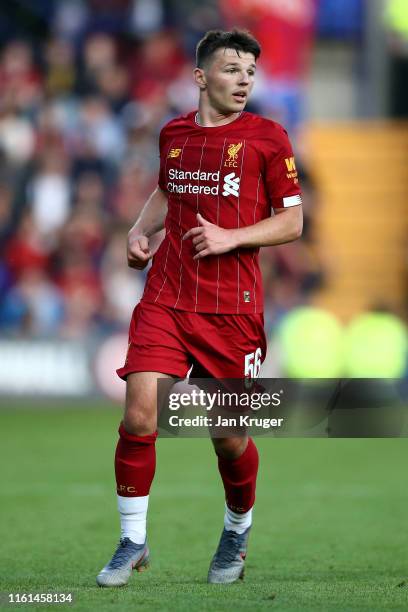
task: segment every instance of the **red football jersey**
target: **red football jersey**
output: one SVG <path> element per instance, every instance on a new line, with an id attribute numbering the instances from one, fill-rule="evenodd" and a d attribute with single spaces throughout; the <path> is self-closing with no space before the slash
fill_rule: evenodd
<path id="1" fill-rule="evenodd" d="M 200 127 L 195 120 L 196 112 L 187 115 L 170 121 L 162 130 L 160 136 L 160 167 L 159 186 L 168 196 L 168 212 L 165 223 L 166 235 L 153 259 L 153 263 L 147 278 L 143 299 L 149 302 L 157 302 L 177 309 L 195 312 L 233 314 L 259 313 L 263 311 L 263 299 L 262 280 L 258 262 L 259 248 L 239 248 L 224 254 L 207 256 L 194 261 L 195 250 L 191 240 L 182 241 L 182 236 L 190 229 L 197 226 L 197 211 L 207 220 L 223 228 L 237 228 L 251 225 L 271 216 L 271 210 L 301 204 L 300 191 L 292 149 L 285 131 L 279 124 L 251 113 L 244 112 L 231 123 L 216 127 Z"/>

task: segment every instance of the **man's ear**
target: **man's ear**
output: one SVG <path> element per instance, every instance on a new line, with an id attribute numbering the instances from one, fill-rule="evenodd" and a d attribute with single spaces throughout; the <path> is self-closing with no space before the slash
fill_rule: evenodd
<path id="1" fill-rule="evenodd" d="M 205 74 L 204 70 L 200 68 L 196 67 L 193 72 L 196 83 L 200 89 L 200 90 L 204 91 L 205 90 L 207 86 Z"/>

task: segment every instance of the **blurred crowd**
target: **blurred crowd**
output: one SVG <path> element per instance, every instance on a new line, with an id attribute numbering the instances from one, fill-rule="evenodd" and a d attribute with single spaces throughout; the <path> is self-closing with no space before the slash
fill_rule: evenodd
<path id="1" fill-rule="evenodd" d="M 158 137 L 161 126 L 175 115 L 189 111 L 196 106 L 197 93 L 191 77 L 194 45 L 206 29 L 222 25 L 220 13 L 210 1 L 200 6 L 192 2 L 164 3 L 159 0 L 71 1 L 52 2 L 43 0 L 36 6 L 46 27 L 42 36 L 31 39 L 18 31 L 7 31 L 7 21 L 2 21 L 0 72 L 0 330 L 3 336 L 78 338 L 126 329 L 132 309 L 143 291 L 144 273 L 132 271 L 126 267 L 126 236 L 147 197 L 157 184 L 158 164 Z M 262 259 L 266 292 L 266 319 L 269 324 L 291 307 L 304 302 L 312 290 L 322 282 L 321 267 L 313 249 L 310 211 L 315 197 L 312 181 L 303 170 L 306 219 L 304 239 L 301 243 L 265 250 Z M 250 110 L 260 110 L 255 99 Z M 177 22 L 183 19 L 183 29 L 177 29 Z"/>

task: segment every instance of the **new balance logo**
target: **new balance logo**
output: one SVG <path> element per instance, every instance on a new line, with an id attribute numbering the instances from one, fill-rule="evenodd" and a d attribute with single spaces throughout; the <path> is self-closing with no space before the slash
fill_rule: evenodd
<path id="1" fill-rule="evenodd" d="M 235 177 L 235 173 L 233 172 L 224 177 L 223 196 L 232 195 L 238 198 L 239 194 L 240 182 L 240 177 Z"/>
<path id="2" fill-rule="evenodd" d="M 181 148 L 173 148 L 169 150 L 168 158 L 175 158 L 179 157 L 179 156 L 181 152 Z"/>

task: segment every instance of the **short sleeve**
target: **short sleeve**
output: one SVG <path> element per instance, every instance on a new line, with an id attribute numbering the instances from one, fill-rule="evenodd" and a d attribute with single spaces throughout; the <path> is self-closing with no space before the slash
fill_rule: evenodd
<path id="1" fill-rule="evenodd" d="M 277 151 L 275 150 L 266 161 L 266 183 L 267 191 L 273 209 L 287 208 L 301 204 L 301 191 L 299 183 L 294 154 L 288 137 L 286 131 L 282 128 L 279 134 L 279 140 L 277 144 Z"/>

